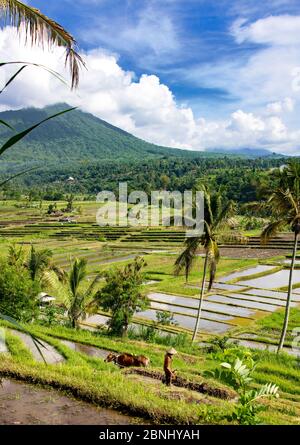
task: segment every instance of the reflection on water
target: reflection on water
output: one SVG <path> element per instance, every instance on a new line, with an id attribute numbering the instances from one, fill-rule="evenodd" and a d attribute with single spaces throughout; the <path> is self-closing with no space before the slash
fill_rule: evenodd
<path id="1" fill-rule="evenodd" d="M 208 296 L 207 300 L 224 303 L 236 305 L 243 307 L 250 308 L 252 308 L 256 310 L 272 312 L 279 308 L 276 306 L 270 304 L 266 304 L 258 302 L 248 301 L 244 301 L 240 299 L 233 298 L 233 296 L 212 295 L 214 296 Z"/>
<path id="2" fill-rule="evenodd" d="M 118 425 L 136 424 L 139 420 L 110 409 L 101 408 L 75 399 L 61 394 L 57 391 L 50 389 L 48 390 L 11 380 L 3 380 L 0 389 L 0 425 L 14 425 L 18 424 L 35 425 Z"/>
<path id="3" fill-rule="evenodd" d="M 284 307 L 286 303 L 285 302 L 285 301 L 281 299 L 277 299 L 269 297 L 265 297 L 261 296 L 246 294 L 247 295 L 241 294 L 234 294 L 233 297 L 238 299 L 237 301 L 239 305 L 239 300 L 253 301 L 256 302 L 265 303 L 269 305 L 271 304 L 272 305 L 280 307 Z M 293 307 L 297 305 L 294 303 L 291 303 L 292 308 Z"/>
<path id="4" fill-rule="evenodd" d="M 232 316 L 249 317 L 253 312 L 244 308 L 231 307 L 226 305 L 221 304 L 217 304 L 209 302 L 207 298 L 204 302 L 203 300 L 202 308 L 207 311 L 211 311 L 215 314 L 210 314 L 210 318 L 219 313 Z M 185 306 L 192 308 L 198 309 L 199 304 L 199 300 L 194 298 L 183 297 L 161 293 L 155 293 L 155 292 L 148 295 L 150 299 L 162 303 L 168 303 L 169 306 L 173 304 L 177 304 Z M 173 308 L 168 310 L 190 314 L 194 314 L 189 310 L 184 309 L 186 308 L 179 307 L 174 306 Z"/>
<path id="5" fill-rule="evenodd" d="M 209 332 L 222 333 L 226 332 L 226 331 L 233 326 L 224 323 L 201 319 L 200 324 L 200 330 Z M 188 316 L 175 314 L 174 319 L 178 324 L 178 325 L 189 329 L 193 329 L 195 324 L 196 319 L 192 317 Z M 156 320 L 156 311 L 151 309 L 145 311 L 137 313 L 136 315 L 152 320 Z"/>
<path id="6" fill-rule="evenodd" d="M 288 284 L 289 278 L 289 273 L 290 273 L 288 269 L 284 269 L 275 273 L 262 277 L 241 282 L 241 284 L 248 285 L 246 286 L 253 287 L 270 289 L 274 288 L 274 289 L 289 285 Z M 300 282 L 300 270 L 295 269 L 294 276 L 293 280 L 295 284 Z"/>
<path id="7" fill-rule="evenodd" d="M 62 362 L 65 360 L 63 356 L 59 354 L 55 348 L 49 344 L 43 341 L 39 340 L 44 347 L 39 344 L 40 352 L 35 343 L 29 335 L 15 330 L 10 330 L 12 334 L 18 336 L 28 348 L 33 356 L 37 361 L 43 361 L 43 359 L 49 364 L 53 364 Z"/>
<path id="8" fill-rule="evenodd" d="M 62 343 L 71 349 L 77 352 L 79 352 L 93 357 L 105 359 L 110 351 L 105 350 L 92 346 L 79 343 L 65 340 L 61 340 Z"/>
<path id="9" fill-rule="evenodd" d="M 181 307 L 170 305 L 165 303 L 153 302 L 152 301 L 151 306 L 154 309 L 167 311 L 181 313 L 192 316 L 196 317 L 197 315 L 197 311 L 196 309 L 192 309 Z M 231 316 L 215 313 L 208 312 L 204 310 L 202 312 L 202 316 L 204 317 L 212 320 L 227 321 L 231 320 L 233 318 Z"/>
<path id="10" fill-rule="evenodd" d="M 248 340 L 237 340 L 238 344 L 245 347 L 252 349 L 267 350 L 267 351 L 276 352 L 277 350 L 277 346 L 275 345 L 271 345 L 254 341 Z M 300 353 L 295 350 L 291 348 L 283 347 L 283 351 L 289 354 L 297 357 Z"/>
<path id="11" fill-rule="evenodd" d="M 222 282 L 227 282 L 237 278 L 248 276 L 256 274 L 265 272 L 270 271 L 275 268 L 273 267 L 275 266 L 259 265 L 258 266 L 244 270 L 236 272 L 233 273 L 221 279 Z M 243 281 L 241 284 L 244 283 Z"/>

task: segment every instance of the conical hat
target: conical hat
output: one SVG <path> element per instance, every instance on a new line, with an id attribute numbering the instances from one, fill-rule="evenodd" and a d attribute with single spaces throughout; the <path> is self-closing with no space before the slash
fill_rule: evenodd
<path id="1" fill-rule="evenodd" d="M 173 355 L 177 354 L 177 352 L 173 347 L 165 352 L 169 353 L 167 354 Z"/>

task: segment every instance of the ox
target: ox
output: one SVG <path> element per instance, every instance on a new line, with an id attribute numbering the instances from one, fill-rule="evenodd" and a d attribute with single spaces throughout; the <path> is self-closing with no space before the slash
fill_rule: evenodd
<path id="1" fill-rule="evenodd" d="M 131 367 L 129 366 L 138 367 L 146 367 L 150 364 L 150 359 L 142 355 L 137 356 L 128 353 L 124 353 L 119 355 L 113 353 L 109 353 L 105 360 L 105 362 L 112 362 L 116 364 L 121 367 Z"/>

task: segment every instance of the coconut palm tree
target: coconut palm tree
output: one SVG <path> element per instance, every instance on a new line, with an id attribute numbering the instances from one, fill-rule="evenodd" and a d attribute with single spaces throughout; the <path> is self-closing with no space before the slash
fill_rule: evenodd
<path id="1" fill-rule="evenodd" d="M 101 275 L 97 275 L 88 287 L 86 288 L 82 285 L 87 276 L 87 269 L 86 271 L 87 261 L 84 259 L 75 259 L 67 276 L 68 290 L 67 306 L 69 319 L 73 328 L 77 327 L 79 319 L 84 319 L 88 310 L 92 306 L 93 302 L 93 293 L 96 285 Z"/>
<path id="2" fill-rule="evenodd" d="M 26 37 L 30 38 L 32 44 L 38 44 L 43 45 L 46 43 L 51 46 L 55 45 L 65 48 L 66 54 L 65 63 L 69 65 L 71 77 L 71 84 L 72 88 L 78 87 L 80 66 L 85 64 L 77 51 L 77 45 L 73 36 L 60 25 L 37 9 L 16 0 L 0 0 L 0 9 L 3 13 L 2 22 L 3 26 L 8 25 L 14 26 L 19 32 L 25 32 Z"/>
<path id="3" fill-rule="evenodd" d="M 217 266 L 220 256 L 218 245 L 218 239 L 221 233 L 228 225 L 236 210 L 235 203 L 231 200 L 223 204 L 220 193 L 210 194 L 207 188 L 203 186 L 204 202 L 204 230 L 202 236 L 195 236 L 187 237 L 185 241 L 185 248 L 175 261 L 175 274 L 177 275 L 184 269 L 187 280 L 192 267 L 197 255 L 200 246 L 204 247 L 205 255 L 203 273 L 197 317 L 193 334 L 192 341 L 195 341 L 198 332 L 201 316 L 202 306 L 205 289 L 207 273 L 209 269 L 209 278 L 208 291 L 210 291 L 214 281 Z"/>
<path id="4" fill-rule="evenodd" d="M 287 166 L 279 175 L 279 185 L 271 194 L 266 206 L 270 211 L 273 217 L 272 221 L 265 227 L 261 235 L 262 243 L 266 243 L 286 226 L 289 226 L 294 235 L 294 241 L 292 257 L 290 269 L 287 298 L 286 303 L 284 322 L 278 347 L 277 352 L 280 352 L 284 344 L 288 326 L 293 286 L 293 275 L 297 253 L 298 243 L 300 231 L 300 161 L 294 160 L 289 162 Z"/>
<path id="5" fill-rule="evenodd" d="M 51 274 L 52 271 L 61 282 L 65 282 L 66 278 L 66 272 L 62 269 L 57 266 L 52 262 L 52 258 L 53 254 L 50 249 L 45 249 L 37 250 L 32 245 L 27 259 L 23 264 L 29 272 L 30 276 L 33 281 L 38 280 L 44 285 L 53 285 L 53 280 Z M 10 257 L 15 253 L 12 247 L 9 252 L 9 262 L 11 262 Z M 14 259 L 14 257 L 11 258 Z"/>

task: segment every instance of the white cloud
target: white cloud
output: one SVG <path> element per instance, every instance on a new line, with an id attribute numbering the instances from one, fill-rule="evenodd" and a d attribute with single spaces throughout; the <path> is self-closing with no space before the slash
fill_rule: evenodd
<path id="1" fill-rule="evenodd" d="M 103 119 L 148 141 L 168 146 L 201 150 L 208 148 L 266 147 L 279 152 L 290 152 L 298 150 L 300 139 L 299 132 L 289 130 L 281 117 L 275 116 L 274 112 L 270 114 L 245 112 L 242 108 L 234 112 L 226 119 L 209 121 L 203 118 L 197 119 L 190 107 L 178 104 L 169 87 L 161 82 L 156 75 L 143 75 L 137 79 L 134 73 L 124 70 L 120 65 L 115 55 L 109 54 L 101 49 L 95 49 L 83 55 L 88 69 L 82 71 L 79 91 L 74 93 L 46 72 L 36 68 L 26 68 L 1 96 L 1 110 L 30 106 L 41 107 L 59 102 L 66 102 Z M 11 28 L 6 28 L 0 32 L 0 50 L 2 60 L 23 60 L 40 63 L 61 72 L 67 77 L 67 72 L 64 68 L 64 54 L 62 49 L 56 48 L 50 51 L 35 47 L 24 46 L 24 40 L 19 40 Z M 292 101 L 287 95 L 280 104 L 284 111 L 292 107 Z M 13 73 L 12 66 L 8 72 Z"/>
<path id="2" fill-rule="evenodd" d="M 279 114 L 285 112 L 290 112 L 294 111 L 295 101 L 289 97 L 287 97 L 281 101 L 272 102 L 267 105 L 267 112 L 271 114 Z"/>
<path id="3" fill-rule="evenodd" d="M 235 22 L 232 27 L 232 33 L 235 37 L 238 43 L 242 43 L 246 41 L 262 44 L 267 44 L 279 46 L 295 45 L 299 45 L 300 41 L 300 16 L 284 15 L 279 16 L 270 16 L 256 21 L 248 25 L 246 19 L 240 19 Z"/>

